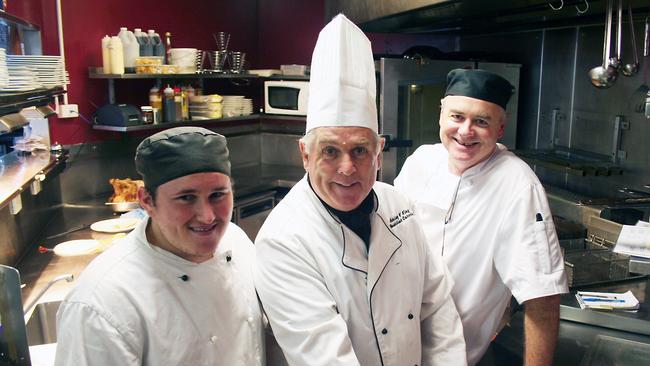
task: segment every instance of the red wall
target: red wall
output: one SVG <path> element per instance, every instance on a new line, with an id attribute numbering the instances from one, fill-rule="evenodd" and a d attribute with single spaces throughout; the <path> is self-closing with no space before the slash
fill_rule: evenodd
<path id="1" fill-rule="evenodd" d="M 80 113 L 89 120 L 97 107 L 107 103 L 107 80 L 88 79 L 88 66 L 101 66 L 101 55 L 100 40 L 105 34 L 116 35 L 121 25 L 130 28 L 155 29 L 158 33 L 171 32 L 173 47 L 195 47 L 201 49 L 215 49 L 212 33 L 222 30 L 231 33 L 230 49 L 243 50 L 256 68 L 258 33 L 258 0 L 191 0 L 182 2 L 153 0 L 112 0 L 108 1 L 62 0 L 63 23 L 66 63 L 71 83 L 68 88 L 69 103 L 79 104 Z M 58 55 L 59 51 L 54 0 L 24 0 L 17 2 L 10 2 L 8 11 L 41 25 L 44 54 Z M 80 118 L 62 119 L 50 118 L 51 140 L 66 144 L 113 138 L 120 138 L 120 134 L 93 130 L 89 123 Z M 141 102 L 146 102 L 146 92 L 153 83 L 130 80 L 116 82 L 119 103 L 123 94 L 136 90 Z"/>
<path id="2" fill-rule="evenodd" d="M 279 68 L 281 64 L 310 64 L 312 51 L 319 32 L 326 23 L 324 7 L 326 0 L 187 0 L 182 2 L 165 0 L 61 0 L 62 7 L 66 64 L 71 83 L 68 88 L 69 103 L 78 104 L 82 118 L 62 119 L 50 118 L 51 140 L 66 144 L 74 144 L 89 141 L 122 138 L 120 133 L 93 130 L 88 122 L 97 108 L 108 102 L 107 80 L 88 78 L 88 66 L 101 66 L 101 53 L 100 42 L 103 35 L 116 35 L 120 27 L 154 29 L 160 34 L 171 31 L 173 47 L 193 47 L 206 50 L 215 49 L 212 33 L 223 31 L 231 33 L 230 49 L 246 52 L 250 67 L 256 69 Z M 59 55 L 56 21 L 55 0 L 21 0 L 10 1 L 8 11 L 42 26 L 43 54 Z M 368 34 L 373 43 L 373 51 L 378 54 L 400 54 L 413 43 L 426 44 L 426 36 Z M 141 105 L 147 102 L 147 93 L 154 80 L 115 80 L 117 102 Z M 246 92 L 255 93 L 253 84 Z"/>

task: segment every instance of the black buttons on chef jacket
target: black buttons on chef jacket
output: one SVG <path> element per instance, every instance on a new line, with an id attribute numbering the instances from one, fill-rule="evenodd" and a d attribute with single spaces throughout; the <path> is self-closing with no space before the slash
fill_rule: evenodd
<path id="1" fill-rule="evenodd" d="M 386 333 L 387 335 L 388 331 L 385 327 L 384 329 L 382 329 L 381 333 L 385 335 Z"/>
<path id="2" fill-rule="evenodd" d="M 413 319 L 414 318 L 413 314 L 409 313 L 408 315 L 408 319 Z"/>
<path id="3" fill-rule="evenodd" d="M 177 277 L 180 279 L 185 282 L 188 281 L 189 281 L 189 276 L 185 274 L 184 275 Z"/>

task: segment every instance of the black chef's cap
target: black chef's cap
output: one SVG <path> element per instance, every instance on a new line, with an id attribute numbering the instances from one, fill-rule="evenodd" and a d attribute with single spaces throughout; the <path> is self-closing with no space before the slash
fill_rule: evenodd
<path id="1" fill-rule="evenodd" d="M 447 74 L 447 87 L 445 95 L 464 96 L 491 102 L 500 106 L 505 110 L 508 102 L 514 91 L 514 87 L 504 78 L 488 71 L 477 69 L 454 69 Z"/>
<path id="2" fill-rule="evenodd" d="M 137 148 L 135 158 L 136 169 L 142 176 L 146 187 L 150 188 L 159 186 L 164 183 L 180 177 L 196 173 L 209 172 L 216 172 L 231 176 L 229 154 L 225 137 L 219 134 L 200 127 L 176 127 L 159 132 L 142 141 Z"/>

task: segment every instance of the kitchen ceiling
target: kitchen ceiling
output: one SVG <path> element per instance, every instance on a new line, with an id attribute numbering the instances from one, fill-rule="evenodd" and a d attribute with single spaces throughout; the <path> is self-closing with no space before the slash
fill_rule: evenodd
<path id="1" fill-rule="evenodd" d="M 562 27 L 603 23 L 606 4 L 606 0 L 556 0 L 552 1 L 536 0 L 326 0 L 326 14 L 328 18 L 342 12 L 367 32 L 400 33 L 444 33 L 467 34 L 490 33 Z M 650 0 L 625 0 L 623 6 L 632 5 L 636 20 L 643 21 L 650 13 Z M 556 10 L 550 9 L 549 3 L 556 7 L 562 9 Z M 587 10 L 581 14 L 578 10 L 582 11 Z"/>

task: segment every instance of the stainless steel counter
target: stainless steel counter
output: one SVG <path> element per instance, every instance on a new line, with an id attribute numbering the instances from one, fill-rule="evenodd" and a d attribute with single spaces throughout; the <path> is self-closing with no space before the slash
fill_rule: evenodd
<path id="1" fill-rule="evenodd" d="M 65 158 L 65 155 L 55 155 L 47 151 L 30 155 L 23 155 L 17 152 L 12 152 L 0 157 L 0 207 L 2 207 L 17 194 L 19 194 L 21 189 L 30 183 L 39 172 L 46 172 L 54 166 L 61 158 Z"/>
<path id="2" fill-rule="evenodd" d="M 558 342 L 553 365 L 568 365 L 590 365 L 594 358 L 600 355 L 603 339 L 624 344 L 632 344 L 637 351 L 650 348 L 650 278 L 604 286 L 589 288 L 590 291 L 624 292 L 630 289 L 642 304 L 639 312 L 617 312 L 586 310 L 581 310 L 575 298 L 575 292 L 563 295 L 560 310 L 560 325 Z M 495 365 L 521 361 L 524 347 L 523 330 L 523 323 L 524 313 L 520 310 L 512 318 L 496 339 L 490 349 Z M 618 365 L 638 365 L 639 363 L 629 363 L 625 360 L 623 355 L 614 355 L 610 352 L 609 356 L 619 358 L 593 364 L 615 364 L 608 361 L 616 361 Z M 489 365 L 493 363 L 485 363 L 481 365 Z"/>

